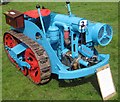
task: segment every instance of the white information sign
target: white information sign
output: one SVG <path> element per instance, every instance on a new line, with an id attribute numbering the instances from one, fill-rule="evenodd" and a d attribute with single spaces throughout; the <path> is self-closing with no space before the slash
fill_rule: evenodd
<path id="1" fill-rule="evenodd" d="M 98 69 L 97 72 L 97 77 L 100 88 L 100 89 L 102 96 L 103 100 L 106 100 L 110 98 L 114 95 L 115 95 L 116 92 L 115 89 L 112 77 L 112 74 L 111 73 L 109 64 L 108 64 L 103 67 Z"/>

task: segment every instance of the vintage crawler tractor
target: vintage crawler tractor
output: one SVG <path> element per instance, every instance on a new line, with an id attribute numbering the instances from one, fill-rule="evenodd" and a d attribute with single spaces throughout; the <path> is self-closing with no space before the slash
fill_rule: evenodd
<path id="1" fill-rule="evenodd" d="M 10 25 L 11 26 L 10 31 L 5 32 L 4 37 L 4 44 L 5 50 L 9 58 L 23 74 L 29 78 L 36 84 L 43 84 L 49 81 L 50 79 L 51 73 L 56 74 L 58 75 L 58 79 L 73 79 L 88 76 L 88 75 L 96 73 L 96 70 L 101 67 L 106 65 L 109 61 L 109 54 L 99 54 L 95 47 L 96 46 L 98 45 L 105 46 L 109 44 L 112 38 L 113 34 L 111 26 L 107 24 L 101 23 L 97 23 L 87 20 L 84 18 L 77 17 L 71 13 L 70 2 L 67 1 L 66 3 L 68 11 L 67 15 L 62 14 L 58 14 L 54 12 L 52 12 L 48 9 L 44 7 L 40 8 L 39 4 L 35 7 L 38 9 L 27 11 L 23 13 L 22 13 L 16 10 L 11 10 L 4 13 L 6 17 L 6 23 Z"/>

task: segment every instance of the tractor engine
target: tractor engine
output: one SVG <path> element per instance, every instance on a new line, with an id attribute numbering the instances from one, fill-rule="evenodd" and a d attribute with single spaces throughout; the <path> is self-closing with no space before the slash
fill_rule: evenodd
<path id="1" fill-rule="evenodd" d="M 70 67 L 70 71 L 71 70 L 88 67 L 98 63 L 101 61 L 99 57 L 100 57 L 99 54 L 95 48 L 95 46 L 102 45 L 100 46 L 104 46 L 108 45 L 112 38 L 112 30 L 111 26 L 107 25 L 108 24 L 98 23 L 92 22 L 83 18 L 76 17 L 70 13 L 72 12 L 70 10 L 68 15 L 59 14 L 52 14 L 51 12 L 52 21 L 49 28 L 47 32 L 47 38 L 53 48 L 56 52 L 57 56 L 58 56 L 62 63 Z M 70 7 L 69 3 L 67 3 L 68 8 Z M 52 17 L 53 15 L 55 16 L 53 17 Z"/>

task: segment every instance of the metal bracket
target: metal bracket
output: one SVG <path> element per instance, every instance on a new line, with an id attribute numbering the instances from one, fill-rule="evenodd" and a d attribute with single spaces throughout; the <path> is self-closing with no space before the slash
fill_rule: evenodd
<path id="1" fill-rule="evenodd" d="M 77 33 L 75 37 L 74 35 L 76 34 L 72 33 L 71 36 L 71 44 L 72 56 L 74 58 L 78 56 L 78 38 Z"/>
<path id="2" fill-rule="evenodd" d="M 21 43 L 12 48 L 10 48 L 7 46 L 4 47 L 8 50 L 9 55 L 10 53 L 11 58 L 13 58 L 21 69 L 22 70 L 24 70 L 24 67 L 28 68 L 29 70 L 31 66 L 26 62 L 24 61 L 22 61 L 21 57 L 18 57 L 18 55 L 23 54 L 21 53 L 25 51 L 27 47 L 24 43 Z"/>

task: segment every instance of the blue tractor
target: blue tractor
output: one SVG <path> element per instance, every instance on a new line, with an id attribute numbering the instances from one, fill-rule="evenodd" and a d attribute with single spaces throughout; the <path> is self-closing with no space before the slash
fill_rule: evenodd
<path id="1" fill-rule="evenodd" d="M 100 46 L 105 46 L 109 44 L 112 38 L 113 34 L 112 28 L 108 24 L 100 23 L 96 23 L 88 20 L 84 18 L 76 17 L 76 16 L 72 14 L 69 1 L 67 1 L 66 4 L 68 10 L 68 14 L 67 15 L 55 13 L 44 7 L 40 8 L 40 6 L 36 5 L 37 9 L 28 11 L 22 13 L 19 11 L 15 10 L 11 10 L 4 13 L 6 17 L 6 23 L 10 25 L 10 31 L 5 32 L 4 37 L 4 44 L 5 50 L 11 62 L 15 64 L 15 65 L 23 74 L 29 78 L 36 84 L 43 84 L 49 81 L 50 79 L 51 73 L 56 74 L 58 75 L 58 79 L 72 79 L 84 77 L 92 74 L 96 73 L 97 69 L 104 66 L 109 63 L 109 54 L 101 54 L 96 50 L 95 46 L 102 45 Z"/>

